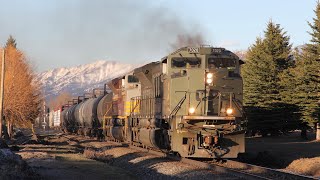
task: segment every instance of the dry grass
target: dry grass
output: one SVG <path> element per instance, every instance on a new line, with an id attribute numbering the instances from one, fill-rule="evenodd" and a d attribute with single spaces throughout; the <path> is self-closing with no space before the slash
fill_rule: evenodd
<path id="1" fill-rule="evenodd" d="M 313 176 L 320 177 L 320 157 L 317 157 L 313 158 L 303 158 L 296 160 L 295 160 L 285 169 L 287 170 L 295 172 L 300 174 L 309 175 Z"/>

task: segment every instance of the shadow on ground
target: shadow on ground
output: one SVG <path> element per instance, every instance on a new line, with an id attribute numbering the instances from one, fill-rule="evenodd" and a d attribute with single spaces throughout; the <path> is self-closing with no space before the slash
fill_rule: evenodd
<path id="1" fill-rule="evenodd" d="M 266 137 L 246 138 L 246 153 L 238 157 L 240 161 L 272 168 L 284 168 L 286 167 L 295 160 L 302 158 L 309 158 L 320 157 L 320 142 L 314 141 L 315 137 L 314 133 L 309 133 L 309 140 L 305 140 L 301 139 L 299 132 L 294 132 L 289 134 L 276 137 Z"/>

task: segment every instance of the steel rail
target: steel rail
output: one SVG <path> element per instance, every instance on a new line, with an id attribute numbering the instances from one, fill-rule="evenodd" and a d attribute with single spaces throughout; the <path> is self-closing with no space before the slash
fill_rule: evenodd
<path id="1" fill-rule="evenodd" d="M 240 165 L 247 168 L 233 168 L 222 165 L 224 164 L 219 164 L 212 161 L 208 162 L 209 161 L 201 161 L 187 158 L 183 158 L 172 155 L 165 152 L 163 152 L 151 149 L 148 149 L 131 145 L 129 145 L 129 148 L 156 155 L 172 159 L 173 160 L 180 161 L 187 164 L 197 166 L 201 168 L 213 170 L 218 172 L 229 173 L 236 176 L 237 177 L 248 179 L 282 179 L 299 180 L 303 180 L 318 179 L 314 177 L 298 174 L 281 170 L 264 167 L 250 164 L 240 162 L 231 160 L 227 160 L 227 162 L 229 162 Z M 253 170 L 259 170 L 259 173 L 255 173 L 250 171 Z"/>
<path id="2" fill-rule="evenodd" d="M 130 145 L 129 148 L 134 149 L 139 151 L 144 152 L 163 157 L 168 158 L 175 161 L 179 161 L 189 165 L 196 166 L 200 168 L 212 170 L 223 173 L 230 174 L 236 177 L 242 178 L 250 180 L 256 180 L 258 179 L 269 180 L 269 178 L 267 178 L 253 174 L 232 169 L 223 166 L 219 166 L 215 164 L 212 164 L 200 161 L 190 159 L 186 158 L 183 158 L 172 155 L 165 152 L 158 151 Z"/>
<path id="3" fill-rule="evenodd" d="M 179 157 L 175 155 L 165 152 L 148 148 L 144 148 L 139 146 L 133 145 L 129 145 L 128 143 L 124 143 L 106 140 L 108 142 L 130 148 L 138 151 L 143 152 L 170 159 L 175 161 L 179 161 L 190 165 L 199 167 L 200 168 L 212 170 L 223 173 L 227 173 L 232 175 L 236 177 L 247 179 L 265 179 L 263 180 L 277 179 L 303 180 L 317 179 L 317 178 L 310 176 L 303 175 L 276 169 L 269 168 L 241 162 L 237 161 L 229 160 L 225 161 L 228 163 L 232 163 L 242 167 L 240 168 L 227 167 L 225 163 L 218 163 L 211 161 L 204 161 L 186 158 Z M 258 171 L 260 172 L 253 172 L 253 170 Z"/>

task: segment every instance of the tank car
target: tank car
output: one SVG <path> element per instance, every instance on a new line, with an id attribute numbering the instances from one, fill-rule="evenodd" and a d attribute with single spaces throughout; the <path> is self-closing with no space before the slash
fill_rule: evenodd
<path id="1" fill-rule="evenodd" d="M 69 106 L 70 105 L 66 104 L 61 107 L 60 120 L 60 127 L 62 131 L 67 132 L 66 129 L 66 124 L 67 126 L 66 122 L 65 117 L 66 119 L 66 113 L 69 107 Z"/>
<path id="2" fill-rule="evenodd" d="M 93 125 L 96 118 L 94 117 L 96 113 L 93 112 L 95 102 L 97 101 L 97 98 L 89 98 L 82 102 L 77 105 L 74 112 L 75 120 L 77 122 L 78 128 L 78 133 L 90 136 L 92 132 L 94 126 Z"/>
<path id="3" fill-rule="evenodd" d="M 65 110 L 64 110 L 62 114 L 63 118 L 63 127 L 62 127 L 65 132 L 72 133 L 77 132 L 78 128 L 78 125 L 76 120 L 75 119 L 75 111 L 77 106 L 79 102 L 77 99 L 73 99 L 73 100 L 68 102 L 68 108 Z"/>
<path id="4" fill-rule="evenodd" d="M 97 94 L 95 91 L 98 89 L 94 89 L 93 93 L 89 97 L 85 95 L 83 96 L 79 96 L 78 99 L 74 99 L 71 103 L 71 105 L 69 101 L 69 107 L 63 113 L 64 120 L 62 125 L 66 132 L 72 133 L 76 133 L 89 136 L 102 136 L 102 123 L 105 111 L 104 103 L 110 96 L 106 93 L 106 89 L 101 93 Z M 112 98 L 112 93 L 111 95 Z"/>

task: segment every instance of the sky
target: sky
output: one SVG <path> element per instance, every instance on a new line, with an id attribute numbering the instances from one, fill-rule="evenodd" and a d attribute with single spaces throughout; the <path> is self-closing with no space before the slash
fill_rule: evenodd
<path id="1" fill-rule="evenodd" d="M 311 21 L 315 15 L 313 11 L 316 5 L 317 0 L 208 0 L 161 0 L 155 1 L 141 0 L 18 0 L 0 0 L 0 46 L 4 46 L 10 34 L 16 39 L 18 48 L 25 53 L 37 72 L 48 70 L 60 67 L 68 67 L 90 63 L 100 60 L 110 60 L 125 63 L 137 64 L 150 61 L 156 61 L 165 56 L 172 51 L 178 37 L 196 37 L 201 36 L 204 44 L 222 47 L 232 50 L 245 50 L 255 41 L 256 37 L 262 36 L 267 24 L 271 20 L 281 26 L 291 38 L 291 43 L 295 46 L 309 42 L 310 37 L 307 31 L 311 31 L 306 21 Z"/>

